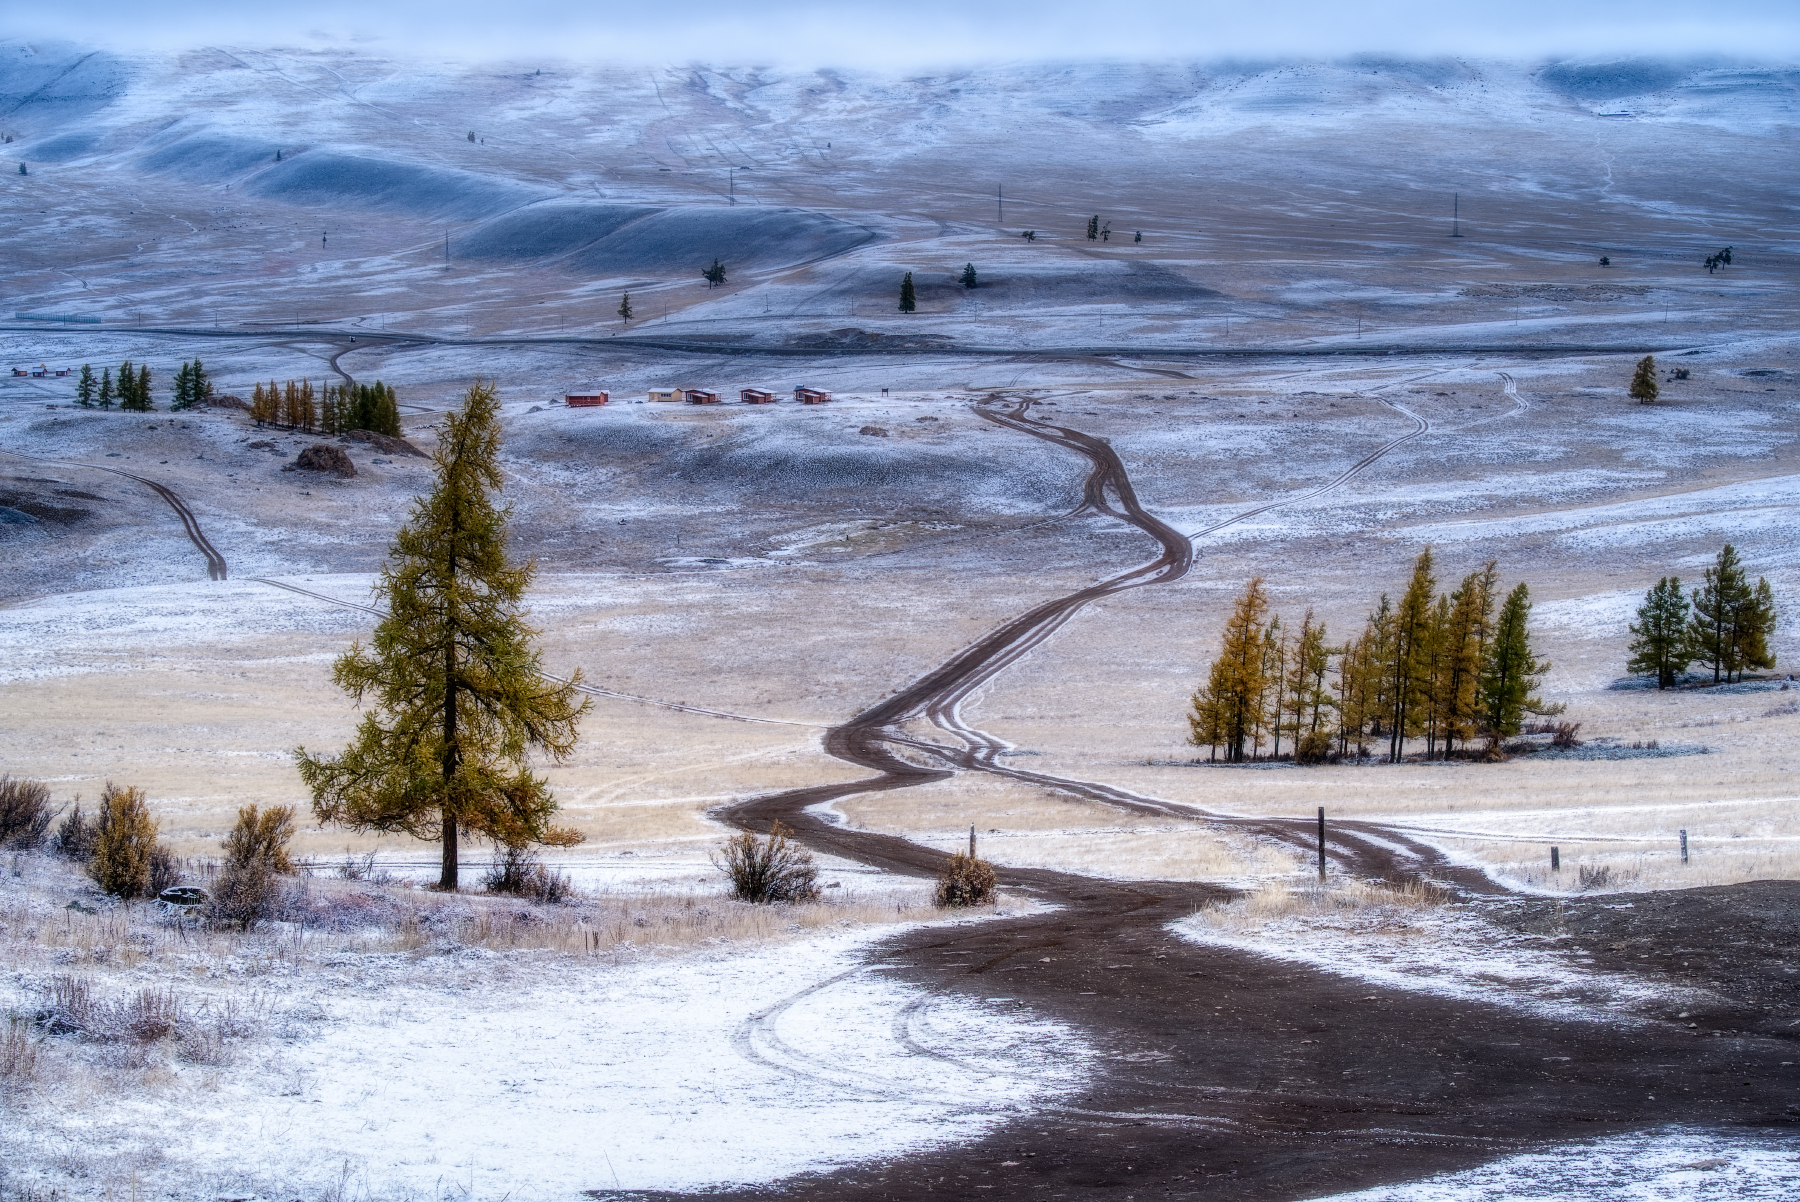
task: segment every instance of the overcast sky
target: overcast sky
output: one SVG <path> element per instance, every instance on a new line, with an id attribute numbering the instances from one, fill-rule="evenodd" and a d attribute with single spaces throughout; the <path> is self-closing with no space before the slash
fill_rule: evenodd
<path id="1" fill-rule="evenodd" d="M 314 3 L 237 0 L 18 0 L 0 23 L 0 37 L 64 37 L 127 49 L 222 43 L 249 45 L 357 44 L 387 54 L 414 52 L 472 58 L 545 55 L 654 61 L 779 62 L 820 66 L 944 65 L 1001 59 L 1086 58 L 1154 59 L 1345 54 L 1371 52 L 1499 57 L 1726 54 L 1762 59 L 1800 57 L 1800 0 L 1373 0 L 995 0 L 589 0 L 320 0 Z"/>

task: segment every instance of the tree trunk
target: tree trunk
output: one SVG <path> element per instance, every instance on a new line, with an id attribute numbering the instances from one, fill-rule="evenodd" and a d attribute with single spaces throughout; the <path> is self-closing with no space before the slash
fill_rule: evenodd
<path id="1" fill-rule="evenodd" d="M 446 809 L 442 823 L 442 856 L 439 889 L 446 892 L 456 892 L 458 888 L 458 830 L 456 820 Z"/>

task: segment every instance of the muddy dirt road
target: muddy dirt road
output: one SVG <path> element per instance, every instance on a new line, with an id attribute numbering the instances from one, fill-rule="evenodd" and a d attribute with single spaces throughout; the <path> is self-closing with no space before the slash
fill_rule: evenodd
<path id="1" fill-rule="evenodd" d="M 1101 1050 L 1103 1067 L 1089 1087 L 1061 1107 L 1011 1121 L 977 1143 L 710 1197 L 900 1200 L 977 1190 L 982 1197 L 1017 1199 L 1142 1198 L 1296 1199 L 1472 1166 L 1526 1147 L 1672 1124 L 1792 1129 L 1800 1119 L 1795 1033 L 1767 1013 L 1794 1004 L 1792 993 L 1729 1010 L 1697 1023 L 1610 1020 L 1572 1009 L 1565 1015 L 1388 989 L 1236 951 L 1189 944 L 1165 928 L 1227 892 L 1209 885 L 1102 881 L 1043 870 L 1003 869 L 1002 883 L 1057 905 L 1051 914 L 908 933 L 879 945 L 870 966 L 929 991 L 1024 1006 L 1077 1027 Z M 1194 813 L 1100 784 L 1008 769 L 994 763 L 1001 745 L 960 718 L 960 702 L 1095 599 L 1179 577 L 1193 560 L 1191 539 L 1141 510 L 1119 458 L 1102 440 L 1033 420 L 1024 404 L 983 416 L 1083 454 L 1093 463 L 1084 504 L 1138 525 L 1162 550 L 1146 564 L 1023 613 L 891 698 L 826 733 L 826 751 L 877 776 L 750 799 L 723 812 L 745 829 L 765 830 L 778 819 L 816 850 L 913 876 L 935 874 L 944 855 L 896 837 L 843 828 L 808 808 L 850 794 L 910 787 L 961 769 L 992 771 L 1131 810 Z M 1476 872 L 1453 870 L 1433 848 L 1371 823 L 1334 827 L 1331 858 L 1354 875 L 1445 880 L 1472 896 L 1499 891 Z M 1296 844 L 1311 839 L 1310 823 L 1220 820 Z M 903 732 L 900 725 L 924 716 L 960 739 L 953 748 Z M 1709 902 L 1714 925 L 1734 923 L 1729 898 Z M 956 1058 L 957 1048 L 916 1046 L 915 1054 Z M 1773 887 L 1800 910 L 1800 884 Z M 1677 902 L 1664 908 L 1671 925 L 1686 921 Z M 594 1197 L 672 1197 L 594 1190 Z"/>

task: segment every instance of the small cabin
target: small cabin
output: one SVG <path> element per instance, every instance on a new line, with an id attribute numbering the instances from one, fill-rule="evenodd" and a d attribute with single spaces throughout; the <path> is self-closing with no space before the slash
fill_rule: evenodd
<path id="1" fill-rule="evenodd" d="M 55 377 L 67 377 L 72 369 L 66 368 L 52 370 Z"/>
<path id="2" fill-rule="evenodd" d="M 28 370 L 14 367 L 12 370 L 12 375 L 16 377 L 25 377 L 29 375 Z"/>
<path id="3" fill-rule="evenodd" d="M 37 369 L 31 370 L 30 375 L 34 378 L 45 378 L 48 374 L 47 366 L 41 365 Z"/>
<path id="4" fill-rule="evenodd" d="M 647 399 L 652 402 L 678 402 L 684 399 L 682 389 L 652 389 L 647 392 Z"/>
<path id="5" fill-rule="evenodd" d="M 699 389 L 683 389 L 684 399 L 690 404 L 716 404 L 721 403 L 720 393 Z"/>
<path id="6" fill-rule="evenodd" d="M 776 402 L 775 393 L 753 388 L 745 388 L 740 390 L 740 397 L 742 402 L 748 404 L 771 404 Z"/>
<path id="7" fill-rule="evenodd" d="M 610 398 L 608 393 L 604 391 L 585 394 L 565 394 L 565 404 L 570 407 L 593 407 L 607 404 Z"/>
<path id="8" fill-rule="evenodd" d="M 797 402 L 804 404 L 816 404 L 828 402 L 833 398 L 829 392 L 802 387 L 795 387 L 794 392 L 794 397 Z"/>

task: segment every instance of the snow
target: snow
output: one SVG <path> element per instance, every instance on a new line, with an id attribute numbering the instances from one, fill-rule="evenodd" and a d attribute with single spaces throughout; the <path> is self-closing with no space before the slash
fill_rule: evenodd
<path id="1" fill-rule="evenodd" d="M 102 1148 L 157 1147 L 162 1161 L 150 1174 L 199 1193 L 275 1189 L 296 1197 L 348 1177 L 358 1197 L 434 1196 L 449 1181 L 476 1196 L 560 1200 L 597 1188 L 678 1189 L 757 1182 L 969 1138 L 1065 1096 L 1088 1077 L 1090 1056 L 1071 1031 L 1007 999 L 969 1000 L 928 994 L 886 978 L 883 965 L 859 963 L 880 933 L 850 933 L 762 950 L 615 966 L 464 948 L 422 958 L 344 953 L 329 957 L 315 988 L 314 1033 L 169 1104 L 144 1097 L 108 1100 L 103 1111 L 15 1133 L 8 1141 L 19 1165 L 73 1131 Z"/>
<path id="2" fill-rule="evenodd" d="M 1560 1021 L 1576 1018 L 1609 1022 L 1674 1012 L 1687 1004 L 1698 1004 L 1707 996 L 1638 977 L 1597 972 L 1533 938 L 1509 934 L 1482 920 L 1474 910 L 1464 906 L 1414 907 L 1378 905 L 1349 911 L 1303 911 L 1269 919 L 1247 929 L 1216 925 L 1205 913 L 1171 925 L 1173 932 L 1195 943 L 1229 947 L 1387 987 L 1516 1008 Z"/>
<path id="3" fill-rule="evenodd" d="M 1564 1145 L 1541 1151 L 1501 1158 L 1480 1167 L 1413 1182 L 1321 1197 L 1314 1202 L 1710 1202 L 1714 1200 L 1786 1200 L 1800 1194 L 1800 1151 L 1790 1136 L 1669 1127 Z"/>

